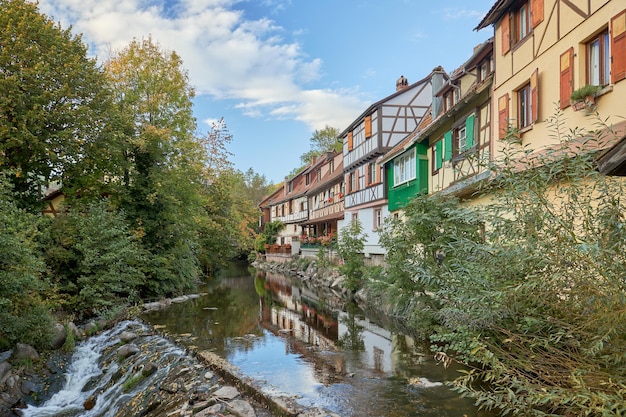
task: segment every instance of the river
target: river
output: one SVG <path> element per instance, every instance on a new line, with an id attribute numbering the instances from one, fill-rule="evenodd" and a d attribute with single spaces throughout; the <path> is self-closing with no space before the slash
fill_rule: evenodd
<path id="1" fill-rule="evenodd" d="M 460 368 L 454 365 L 446 368 L 436 363 L 427 346 L 390 324 L 380 325 L 381 321 L 368 316 L 354 306 L 345 306 L 338 300 L 318 292 L 289 277 L 276 274 L 258 272 L 244 265 L 233 265 L 199 290 L 206 295 L 181 304 L 174 304 L 165 310 L 144 314 L 144 319 L 181 344 L 216 353 L 262 385 L 266 393 L 292 396 L 301 404 L 322 407 L 346 417 L 359 416 L 388 417 L 406 416 L 435 417 L 479 417 L 495 415 L 477 409 L 469 399 L 462 398 L 445 384 L 459 375 Z"/>

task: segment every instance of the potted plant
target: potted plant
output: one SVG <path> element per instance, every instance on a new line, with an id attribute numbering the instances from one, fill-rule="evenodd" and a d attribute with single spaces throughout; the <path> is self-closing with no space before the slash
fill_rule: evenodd
<path id="1" fill-rule="evenodd" d="M 590 106 L 594 104 L 596 95 L 602 88 L 601 86 L 587 84 L 579 89 L 575 90 L 571 93 L 570 98 L 574 110 L 580 110 L 586 107 Z"/>

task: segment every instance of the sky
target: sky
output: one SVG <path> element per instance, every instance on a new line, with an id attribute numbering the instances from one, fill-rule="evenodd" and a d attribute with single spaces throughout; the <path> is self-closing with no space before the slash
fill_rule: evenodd
<path id="1" fill-rule="evenodd" d="M 471 56 L 474 47 L 493 36 L 493 28 L 473 31 L 496 0 L 133 0 L 39 0 L 39 10 L 83 38 L 89 49 L 89 54 L 102 62 L 119 52 L 133 40 L 151 38 L 167 51 L 174 51 L 181 57 L 195 91 L 194 110 L 200 132 L 206 133 L 213 122 L 223 118 L 232 139 L 228 147 L 234 167 L 244 172 L 251 168 L 272 183 L 279 183 L 295 168 L 301 166 L 300 156 L 311 149 L 310 139 L 315 131 L 330 126 L 342 131 L 372 104 L 394 93 L 396 80 L 403 74 L 411 84 L 424 78 L 438 65 L 450 73 Z"/>

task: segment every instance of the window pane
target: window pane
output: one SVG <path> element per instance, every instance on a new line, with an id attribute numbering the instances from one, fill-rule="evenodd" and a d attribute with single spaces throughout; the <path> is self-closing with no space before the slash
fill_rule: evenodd
<path id="1" fill-rule="evenodd" d="M 596 39 L 589 44 L 589 84 L 596 85 L 600 85 L 600 50 L 599 39 Z"/>

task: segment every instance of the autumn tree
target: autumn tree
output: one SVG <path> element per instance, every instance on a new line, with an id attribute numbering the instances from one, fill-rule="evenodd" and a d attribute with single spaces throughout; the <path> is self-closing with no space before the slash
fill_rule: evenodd
<path id="1" fill-rule="evenodd" d="M 149 38 L 141 40 L 134 40 L 116 56 L 110 59 L 105 66 L 120 112 L 123 116 L 125 166 L 120 180 L 121 190 L 120 204 L 125 211 L 136 233 L 151 256 L 147 268 L 146 295 L 160 295 L 177 293 L 191 288 L 199 272 L 197 265 L 197 215 L 202 212 L 201 189 L 206 182 L 203 170 L 206 163 L 206 154 L 201 144 L 195 137 L 196 121 L 192 113 L 192 99 L 195 94 L 177 53 L 164 50 Z"/>
<path id="2" fill-rule="evenodd" d="M 62 181 L 66 189 L 88 189 L 101 179 L 116 159 L 103 156 L 115 150 L 115 146 L 110 140 L 113 135 L 108 122 L 111 118 L 110 98 L 105 85 L 105 77 L 95 61 L 87 57 L 87 48 L 78 36 L 72 35 L 69 29 L 63 29 L 49 18 L 39 12 L 36 4 L 23 0 L 0 0 L 0 112 L 0 169 L 10 173 L 11 189 L 21 197 L 17 201 L 20 205 L 34 207 L 39 201 L 41 187 L 52 181 Z"/>

